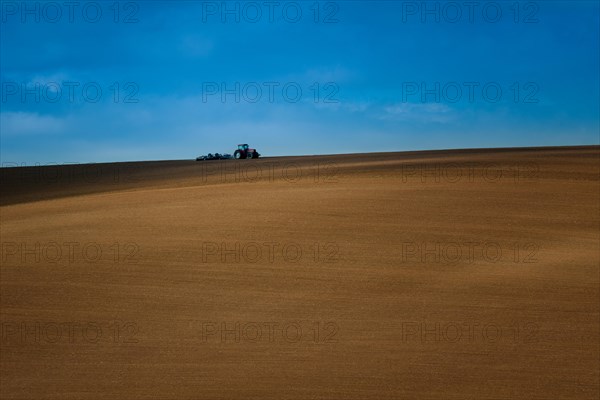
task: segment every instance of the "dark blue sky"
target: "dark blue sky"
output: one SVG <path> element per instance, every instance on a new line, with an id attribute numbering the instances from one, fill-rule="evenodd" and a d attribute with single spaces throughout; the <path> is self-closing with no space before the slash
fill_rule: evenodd
<path id="1" fill-rule="evenodd" d="M 203 152 L 232 152 L 237 143 L 248 142 L 265 155 L 289 155 L 476 147 L 599 144 L 599 1 L 479 2 L 346 1 L 328 2 L 302 1 L 286 2 L 114 1 L 80 2 L 74 7 L 62 2 L 2 2 L 0 71 L 2 84 L 0 155 L 3 165 L 22 164 L 192 158 Z"/>

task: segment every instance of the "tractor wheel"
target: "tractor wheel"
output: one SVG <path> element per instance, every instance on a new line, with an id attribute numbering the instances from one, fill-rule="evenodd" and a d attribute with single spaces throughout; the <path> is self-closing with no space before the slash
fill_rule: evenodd
<path id="1" fill-rule="evenodd" d="M 252 152 L 248 152 L 247 155 L 247 159 L 251 159 L 254 158 L 254 153 Z"/>
<path id="2" fill-rule="evenodd" d="M 234 153 L 234 158 L 236 159 L 240 159 L 242 158 L 242 154 L 241 151 L 237 150 Z"/>

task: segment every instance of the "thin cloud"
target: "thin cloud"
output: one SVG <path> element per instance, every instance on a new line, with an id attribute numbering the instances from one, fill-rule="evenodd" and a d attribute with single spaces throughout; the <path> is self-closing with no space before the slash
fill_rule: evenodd
<path id="1" fill-rule="evenodd" d="M 442 123 L 449 123 L 457 119 L 456 111 L 445 104 L 437 103 L 426 103 L 422 104 L 414 103 L 400 103 L 389 106 L 385 106 L 383 109 L 383 113 L 379 116 L 379 119 L 386 120 L 409 121 L 435 122 Z"/>
<path id="2" fill-rule="evenodd" d="M 62 118 L 46 115 L 41 115 L 37 113 L 21 112 L 0 112 L 0 127 L 2 132 L 2 136 L 9 136 L 61 134 L 65 131 L 67 125 L 66 121 Z"/>

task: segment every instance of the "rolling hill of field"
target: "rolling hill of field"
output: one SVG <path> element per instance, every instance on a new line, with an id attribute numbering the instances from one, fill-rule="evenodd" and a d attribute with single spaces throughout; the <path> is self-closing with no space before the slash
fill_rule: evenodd
<path id="1" fill-rule="evenodd" d="M 178 161 L 74 165 L 1 169 L 0 360 L 0 399 L 597 399 L 600 392 L 600 147 L 579 147 L 434 151 L 271 158 L 204 162 Z"/>

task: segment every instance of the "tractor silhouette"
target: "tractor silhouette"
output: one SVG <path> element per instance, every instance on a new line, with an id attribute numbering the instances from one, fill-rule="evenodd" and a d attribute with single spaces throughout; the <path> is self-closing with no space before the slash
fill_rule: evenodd
<path id="1" fill-rule="evenodd" d="M 238 148 L 234 153 L 234 158 L 237 159 L 250 159 L 259 158 L 260 154 L 258 153 L 256 149 L 249 148 L 248 144 L 238 144 Z"/>

